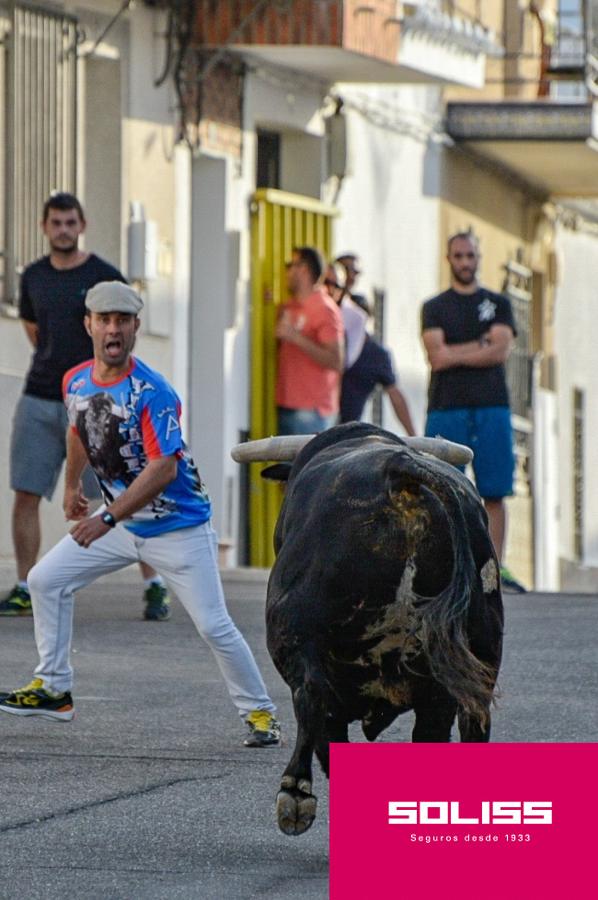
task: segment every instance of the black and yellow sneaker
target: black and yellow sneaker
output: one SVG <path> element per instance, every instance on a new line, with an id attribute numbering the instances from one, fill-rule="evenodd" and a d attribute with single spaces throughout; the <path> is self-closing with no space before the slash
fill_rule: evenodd
<path id="1" fill-rule="evenodd" d="M 281 734 L 280 724 L 274 715 L 269 710 L 255 710 L 248 714 L 245 720 L 249 729 L 249 735 L 244 741 L 244 746 L 251 747 L 256 747 L 277 746 L 280 744 Z"/>
<path id="2" fill-rule="evenodd" d="M 74 708 L 71 692 L 55 693 L 44 688 L 42 679 L 35 678 L 26 686 L 12 692 L 0 699 L 0 710 L 12 714 L 22 716 L 42 716 L 65 721 L 71 721 L 74 715 Z"/>
<path id="3" fill-rule="evenodd" d="M 166 588 L 163 584 L 157 583 L 153 583 L 144 591 L 144 600 L 145 604 L 144 619 L 152 621 L 163 621 L 169 619 L 171 614 L 170 601 Z"/>
<path id="4" fill-rule="evenodd" d="M 27 589 L 20 587 L 17 583 L 0 602 L 0 616 L 32 616 L 32 606 L 30 593 Z"/>

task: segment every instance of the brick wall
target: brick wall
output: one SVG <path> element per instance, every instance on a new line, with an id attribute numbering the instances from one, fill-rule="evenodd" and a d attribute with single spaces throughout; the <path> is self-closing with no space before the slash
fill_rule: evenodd
<path id="1" fill-rule="evenodd" d="M 395 0 L 343 0 L 295 0 L 287 4 L 271 0 L 247 24 L 236 37 L 234 43 L 284 46 L 298 45 L 342 48 L 392 62 L 396 61 L 400 28 L 395 16 L 397 7 Z M 231 43 L 231 38 L 255 8 L 255 0 L 198 0 L 194 40 L 200 45 L 216 47 Z"/>

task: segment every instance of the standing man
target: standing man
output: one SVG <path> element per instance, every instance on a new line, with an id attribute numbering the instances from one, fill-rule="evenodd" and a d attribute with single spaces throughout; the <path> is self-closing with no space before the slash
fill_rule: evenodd
<path id="1" fill-rule="evenodd" d="M 84 212 L 77 198 L 68 192 L 50 195 L 43 208 L 42 229 L 49 243 L 50 253 L 27 267 L 22 275 L 20 291 L 20 316 L 34 352 L 24 391 L 15 411 L 11 443 L 10 484 L 15 494 L 12 517 L 13 541 L 17 567 L 17 583 L 0 602 L 0 616 L 31 615 L 31 599 L 26 578 L 37 559 L 41 541 L 39 502 L 43 496 L 51 500 L 66 453 L 65 439 L 67 422 L 61 391 L 62 378 L 67 370 L 94 355 L 92 343 L 84 327 L 85 297 L 88 290 L 99 282 L 111 280 L 125 282 L 123 275 L 115 268 L 94 254 L 79 250 L 78 241 L 86 226 Z M 145 619 L 162 620 L 170 616 L 169 601 L 163 581 L 149 566 L 141 566 L 145 582 Z M 84 477 L 89 496 L 97 496 L 97 487 L 89 470 Z"/>
<path id="2" fill-rule="evenodd" d="M 21 716 L 38 715 L 68 721 L 74 716 L 70 656 L 74 592 L 107 573 L 141 561 L 158 568 L 176 593 L 216 658 L 232 700 L 250 730 L 245 746 L 278 745 L 280 733 L 275 711 L 249 647 L 227 613 L 218 570 L 216 536 L 210 524 L 211 504 L 181 435 L 179 397 L 161 375 L 132 355 L 143 301 L 130 286 L 114 281 L 99 283 L 87 293 L 85 326 L 93 342 L 94 358 L 73 368 L 64 376 L 63 387 L 69 422 L 64 502 L 65 517 L 78 523 L 29 573 L 39 663 L 31 683 L 0 700 L 0 710 Z M 88 517 L 88 504 L 79 480 L 88 461 L 92 466 L 101 486 L 105 504 L 96 514 Z"/>
<path id="3" fill-rule="evenodd" d="M 513 492 L 514 456 L 509 401 L 504 365 L 510 353 L 516 329 L 509 299 L 479 286 L 477 275 L 480 256 L 477 240 L 470 232 L 460 232 L 449 238 L 447 257 L 451 271 L 451 288 L 423 304 L 422 327 L 423 342 L 431 368 L 425 436 L 439 436 L 469 446 L 474 452 L 473 466 L 476 484 L 488 514 L 490 535 L 498 558 L 502 563 L 506 531 L 506 514 L 504 498 Z M 526 590 L 502 564 L 501 578 L 504 589 L 521 592 Z"/>
<path id="4" fill-rule="evenodd" d="M 303 246 L 293 249 L 292 259 L 287 268 L 287 277 L 291 299 L 282 306 L 274 335 L 279 339 L 276 397 L 279 434 L 306 434 L 319 432 L 335 424 L 339 409 L 340 378 L 343 368 L 343 327 L 341 315 L 336 304 L 319 284 L 325 266 L 320 253 L 313 247 Z"/>
<path id="5" fill-rule="evenodd" d="M 362 294 L 357 293 L 353 290 L 361 272 L 359 257 L 354 252 L 348 252 L 342 254 L 336 258 L 335 262 L 341 265 L 345 272 L 345 289 L 350 298 L 370 316 L 370 306 L 366 297 Z"/>
<path id="6" fill-rule="evenodd" d="M 342 375 L 340 402 L 340 423 L 360 420 L 367 400 L 378 385 L 382 386 L 388 396 L 397 417 L 408 435 L 416 435 L 406 398 L 398 386 L 390 352 L 367 333 L 368 311 L 351 300 L 344 287 L 345 271 L 341 263 L 327 265 L 323 284 L 331 297 L 337 303 L 342 315 L 346 338 L 345 369 Z"/>
<path id="7" fill-rule="evenodd" d="M 398 386 L 390 351 L 366 333 L 364 345 L 360 355 L 354 364 L 343 373 L 341 389 L 340 418 L 341 423 L 361 420 L 366 402 L 377 386 L 381 385 L 389 399 L 397 418 L 409 436 L 416 434 L 406 397 Z"/>
<path id="8" fill-rule="evenodd" d="M 326 291 L 337 305 L 340 311 L 343 324 L 345 338 L 344 355 L 345 370 L 352 366 L 359 356 L 365 342 L 368 315 L 364 309 L 352 301 L 344 286 L 345 274 L 343 267 L 336 263 L 329 263 L 325 269 L 323 284 Z"/>

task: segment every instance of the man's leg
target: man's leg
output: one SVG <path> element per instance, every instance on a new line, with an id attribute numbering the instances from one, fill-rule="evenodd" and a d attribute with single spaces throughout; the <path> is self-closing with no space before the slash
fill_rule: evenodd
<path id="1" fill-rule="evenodd" d="M 103 575 L 127 566 L 138 559 L 133 536 L 122 526 L 117 526 L 86 549 L 77 544 L 70 535 L 66 535 L 31 571 L 28 578 L 33 604 L 35 637 L 40 660 L 35 672 L 36 677 L 42 679 L 45 687 L 54 692 L 70 691 L 72 683 L 72 669 L 70 663 L 74 593 Z"/>
<path id="2" fill-rule="evenodd" d="M 144 585 L 143 599 L 144 603 L 144 616 L 145 620 L 163 621 L 169 619 L 171 614 L 170 602 L 165 585 L 160 575 L 150 566 L 140 562 L 139 566 Z M 98 508 L 103 500 L 99 482 L 91 467 L 87 466 L 81 478 L 84 494 L 92 503 L 92 508 Z"/>
<path id="3" fill-rule="evenodd" d="M 320 415 L 317 410 L 301 409 L 293 409 L 282 407 L 277 407 L 277 427 L 279 435 L 294 435 L 315 434 L 335 425 L 337 415 L 325 416 Z"/>
<path id="4" fill-rule="evenodd" d="M 217 539 L 210 524 L 180 530 L 144 541 L 140 549 L 141 558 L 152 562 L 178 596 L 198 630 L 214 654 L 232 700 L 243 719 L 256 713 L 264 714 L 273 727 L 270 739 L 262 743 L 278 743 L 278 725 L 272 717 L 275 707 L 270 698 L 250 648 L 232 620 L 227 610 L 217 565 Z"/>
<path id="5" fill-rule="evenodd" d="M 31 601 L 26 582 L 29 571 L 36 562 L 41 542 L 40 515 L 40 501 L 43 496 L 51 499 L 61 468 L 65 452 L 66 410 L 61 402 L 23 395 L 20 399 L 15 411 L 11 436 L 10 459 L 10 485 L 14 492 L 12 519 L 12 532 L 17 571 L 17 584 L 0 602 L 0 616 L 31 615 Z"/>
<path id="6" fill-rule="evenodd" d="M 164 621 L 170 618 L 171 613 L 170 600 L 164 583 L 161 576 L 157 573 L 155 569 L 146 563 L 140 561 L 139 566 L 144 583 L 144 593 L 143 597 L 145 605 L 144 614 L 144 619 L 151 621 Z"/>
<path id="7" fill-rule="evenodd" d="M 35 565 L 39 552 L 41 539 L 40 510 L 41 496 L 22 491 L 15 491 L 12 516 L 12 533 L 16 562 L 17 576 L 20 582 L 26 582 L 29 571 Z"/>
<path id="8" fill-rule="evenodd" d="M 507 518 L 505 498 L 513 493 L 515 459 L 514 455 L 510 411 L 507 407 L 489 407 L 476 409 L 475 414 L 474 468 L 476 483 L 489 517 L 489 532 L 500 566 L 501 581 L 503 589 L 524 594 L 525 588 L 502 563 L 506 545 Z"/>
<path id="9" fill-rule="evenodd" d="M 488 531 L 498 559 L 500 564 L 502 562 L 506 529 L 506 508 L 503 498 L 493 499 L 489 499 L 485 498 L 483 502 L 488 516 Z"/>

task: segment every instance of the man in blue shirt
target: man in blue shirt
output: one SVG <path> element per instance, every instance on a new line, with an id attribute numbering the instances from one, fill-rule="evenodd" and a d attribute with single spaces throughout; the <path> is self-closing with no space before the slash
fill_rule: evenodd
<path id="1" fill-rule="evenodd" d="M 10 485 L 14 493 L 12 527 L 17 576 L 16 584 L 0 601 L 0 616 L 31 616 L 32 612 L 27 576 L 37 560 L 41 539 L 40 506 L 43 497 L 51 501 L 65 459 L 67 415 L 62 399 L 61 384 L 65 372 L 93 355 L 92 342 L 84 326 L 86 292 L 101 281 L 127 281 L 116 268 L 94 254 L 81 250 L 78 242 L 86 227 L 85 213 L 79 201 L 72 193 L 52 193 L 43 206 L 42 229 L 49 246 L 49 253 L 26 267 L 20 279 L 19 314 L 33 353 L 23 392 L 15 410 L 10 446 Z M 144 618 L 160 622 L 170 617 L 170 604 L 162 579 L 151 568 L 142 563 L 140 568 L 145 581 Z M 91 498 L 97 499 L 97 483 L 88 469 L 82 477 Z"/>
<path id="2" fill-rule="evenodd" d="M 143 301 L 132 288 L 119 282 L 102 282 L 87 292 L 85 324 L 93 343 L 94 358 L 65 373 L 62 389 L 69 416 L 64 504 L 66 517 L 77 522 L 68 534 L 30 571 L 29 580 L 35 623 L 35 634 L 40 660 L 31 683 L 0 700 L 1 711 L 23 716 L 40 715 L 67 721 L 74 716 L 70 656 L 74 592 L 105 574 L 141 560 L 155 567 L 177 595 L 214 654 L 233 702 L 250 729 L 245 746 L 278 745 L 281 735 L 275 712 L 250 649 L 227 612 L 216 562 L 217 550 L 216 536 L 210 524 L 211 504 L 181 434 L 179 396 L 161 375 L 132 355 Z M 101 485 L 105 506 L 91 517 L 79 478 L 89 461 Z"/>

